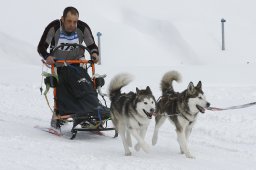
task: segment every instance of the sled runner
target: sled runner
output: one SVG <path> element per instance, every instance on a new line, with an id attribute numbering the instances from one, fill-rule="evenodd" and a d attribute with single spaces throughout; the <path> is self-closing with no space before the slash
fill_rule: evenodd
<path id="1" fill-rule="evenodd" d="M 59 57 L 55 59 L 55 64 L 51 65 L 51 73 L 43 72 L 44 80 L 46 87 L 46 89 L 44 93 L 47 103 L 53 114 L 51 123 L 54 128 L 53 123 L 61 132 L 61 126 L 68 122 L 72 122 L 73 126 L 71 130 L 72 135 L 70 139 L 74 139 L 79 131 L 91 131 L 95 132 L 114 130 L 116 130 L 112 127 L 108 127 L 108 122 L 110 119 L 110 111 L 107 106 L 105 98 L 103 97 L 107 95 L 102 93 L 101 88 L 105 83 L 104 79 L 107 75 L 101 75 L 95 74 L 95 64 L 93 58 L 89 60 L 84 59 L 82 60 L 69 60 L 66 56 L 62 58 Z M 84 98 L 85 94 L 92 95 L 96 95 L 96 99 L 100 96 L 104 100 L 104 104 L 100 103 L 101 105 L 93 109 L 93 112 L 87 113 L 82 113 L 80 107 L 84 110 L 88 109 L 85 107 L 91 107 L 86 105 L 87 102 L 94 102 L 89 100 L 94 100 L 89 98 Z M 78 44 L 63 44 L 54 48 L 51 53 L 53 53 L 59 49 L 69 49 L 80 48 L 84 52 L 89 50 L 85 46 Z M 47 93 L 51 87 L 53 88 L 54 104 L 53 110 L 51 107 L 47 97 Z M 92 89 L 93 92 L 87 91 L 84 87 L 79 85 L 84 83 L 85 87 L 88 84 L 93 84 L 87 87 Z M 63 94 L 69 94 L 70 91 L 75 94 L 66 97 L 62 97 Z M 115 131 L 115 137 L 117 136 L 117 132 Z M 76 107 L 77 104 L 80 108 L 78 109 Z M 49 67 L 44 61 L 42 62 Z M 61 76 L 57 74 L 61 72 Z M 79 90 L 84 88 L 84 91 Z M 42 93 L 42 88 L 40 88 L 40 89 Z M 98 100 L 94 101 L 98 103 Z M 77 109 L 77 112 L 73 111 Z M 71 107 L 73 109 L 68 109 Z"/>

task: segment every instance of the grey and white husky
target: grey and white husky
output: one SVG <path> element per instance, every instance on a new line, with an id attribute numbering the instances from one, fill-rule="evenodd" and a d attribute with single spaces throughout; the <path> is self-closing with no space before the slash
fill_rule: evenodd
<path id="1" fill-rule="evenodd" d="M 194 157 L 189 150 L 188 145 L 188 140 L 191 133 L 192 128 L 196 121 L 199 112 L 204 113 L 206 108 L 210 106 L 210 104 L 206 99 L 202 90 L 202 84 L 200 80 L 196 86 L 191 82 L 190 82 L 186 90 L 180 93 L 174 91 L 172 84 L 174 80 L 178 82 L 182 79 L 180 75 L 177 71 L 168 71 L 163 77 L 161 81 L 161 85 L 162 95 L 160 99 L 157 103 L 157 106 L 155 122 L 155 128 L 152 140 L 152 144 L 155 145 L 157 142 L 159 129 L 166 119 L 167 117 L 171 123 L 175 125 L 176 129 L 177 137 L 180 148 L 181 153 L 184 154 L 188 158 L 194 158 Z"/>
<path id="2" fill-rule="evenodd" d="M 121 93 L 121 88 L 129 84 L 132 80 L 133 76 L 129 74 L 124 73 L 116 76 L 111 80 L 109 88 L 109 95 L 111 103 L 110 109 L 112 121 L 116 129 L 120 135 L 122 140 L 126 156 L 130 156 L 131 154 L 129 147 L 132 147 L 131 135 L 137 140 L 137 144 L 135 146 L 135 150 L 139 151 L 141 147 L 145 152 L 149 152 L 149 146 L 144 140 L 149 123 L 156 108 L 156 102 L 154 97 L 149 86 L 146 87 L 146 89 L 140 90 L 136 87 L 136 92 Z"/>

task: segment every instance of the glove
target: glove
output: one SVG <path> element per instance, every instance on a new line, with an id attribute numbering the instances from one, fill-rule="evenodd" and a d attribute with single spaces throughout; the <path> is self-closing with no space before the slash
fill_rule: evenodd
<path id="1" fill-rule="evenodd" d="M 49 56 L 46 58 L 46 64 L 51 65 L 55 63 L 54 58 L 55 57 Z"/>
<path id="2" fill-rule="evenodd" d="M 99 61 L 99 57 L 97 53 L 93 53 L 91 54 L 91 58 L 95 64 L 96 63 Z"/>

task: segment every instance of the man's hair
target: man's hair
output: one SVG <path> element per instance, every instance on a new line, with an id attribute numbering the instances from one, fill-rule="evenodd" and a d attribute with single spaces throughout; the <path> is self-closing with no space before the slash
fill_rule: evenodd
<path id="1" fill-rule="evenodd" d="M 74 7 L 70 6 L 71 7 L 66 7 L 63 12 L 63 17 L 66 18 L 68 12 L 71 12 L 71 14 L 76 15 L 80 16 L 79 15 L 79 14 L 78 10 Z"/>

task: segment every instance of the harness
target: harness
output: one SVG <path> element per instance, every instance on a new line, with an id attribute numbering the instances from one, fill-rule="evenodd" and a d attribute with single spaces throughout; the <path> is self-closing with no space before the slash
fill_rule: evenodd
<path id="1" fill-rule="evenodd" d="M 166 98 L 167 99 L 165 103 L 164 104 L 165 107 L 168 106 L 172 108 L 170 112 L 174 114 L 167 114 L 165 110 L 165 114 L 159 114 L 161 115 L 170 117 L 179 116 L 180 116 L 189 122 L 189 124 L 191 124 L 196 120 L 191 120 L 181 112 L 178 112 L 177 114 L 177 102 L 181 96 L 179 92 L 176 92 L 168 90 L 165 95 L 160 96 L 157 101 L 158 104 L 159 102 L 159 101 Z M 197 115 L 198 114 L 193 115 L 189 114 L 191 113 L 185 112 L 192 116 L 196 117 Z"/>
<path id="2" fill-rule="evenodd" d="M 189 125 L 193 123 L 195 120 L 195 119 L 191 121 L 192 120 L 189 120 L 183 113 L 182 115 L 182 111 L 179 115 L 180 116 L 187 120 L 189 123 Z M 198 113 L 196 113 L 194 117 L 195 118 L 196 117 Z M 190 115 L 192 114 L 187 113 Z"/>

